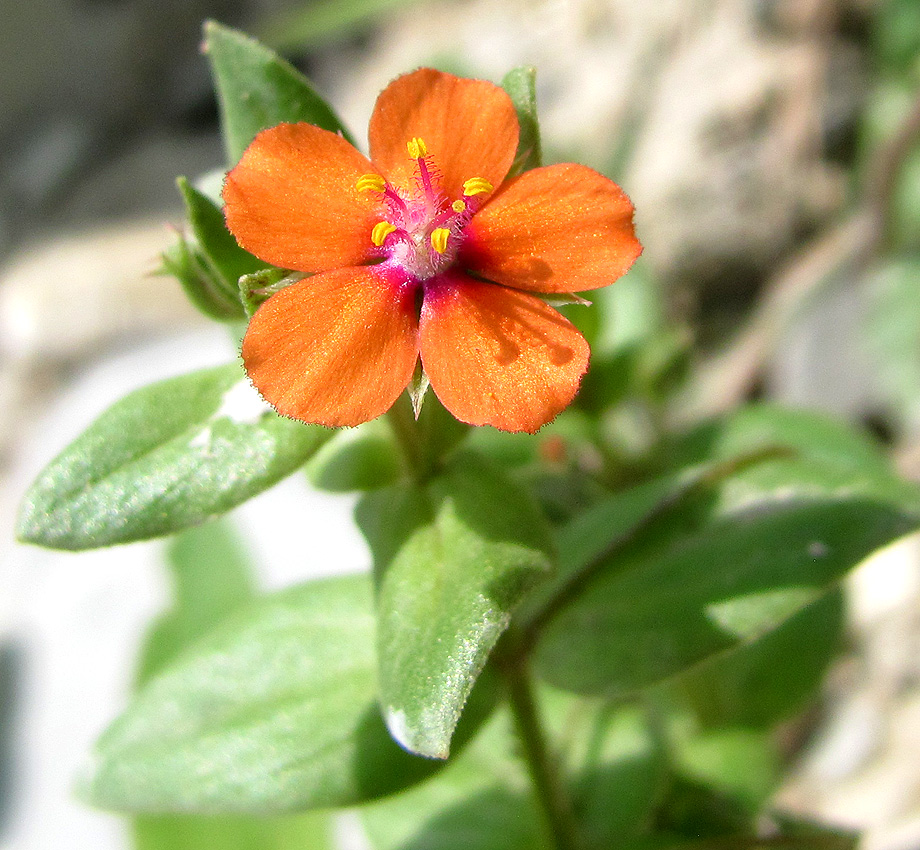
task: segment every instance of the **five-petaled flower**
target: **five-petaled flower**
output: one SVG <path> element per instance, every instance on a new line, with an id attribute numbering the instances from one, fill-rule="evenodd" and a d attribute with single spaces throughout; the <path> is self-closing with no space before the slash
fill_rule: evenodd
<path id="1" fill-rule="evenodd" d="M 585 291 L 608 285 L 627 270 L 642 250 L 633 231 L 631 202 L 616 184 L 585 166 L 565 164 L 536 168 L 504 182 L 517 153 L 519 129 L 515 108 L 506 93 L 496 85 L 423 68 L 394 80 L 379 96 L 369 126 L 370 160 L 338 135 L 305 123 L 280 125 L 260 132 L 226 179 L 224 194 L 227 225 L 243 247 L 270 264 L 311 275 L 270 296 L 252 317 L 242 345 L 243 363 L 254 385 L 281 415 L 332 426 L 361 424 L 387 411 L 413 379 L 419 359 L 433 391 L 458 420 L 513 431 L 537 431 L 572 401 L 588 364 L 589 346 L 575 327 L 540 296 Z"/>

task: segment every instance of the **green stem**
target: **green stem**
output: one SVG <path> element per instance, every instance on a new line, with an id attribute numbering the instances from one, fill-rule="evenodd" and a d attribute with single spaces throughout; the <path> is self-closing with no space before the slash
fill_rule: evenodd
<path id="1" fill-rule="evenodd" d="M 533 691 L 532 682 L 524 657 L 516 653 L 508 653 L 500 663 L 508 688 L 510 706 L 538 804 L 543 812 L 553 843 L 554 850 L 574 850 L 578 847 L 576 827 L 570 802 L 562 785 L 559 769 L 551 756 L 540 720 Z"/>

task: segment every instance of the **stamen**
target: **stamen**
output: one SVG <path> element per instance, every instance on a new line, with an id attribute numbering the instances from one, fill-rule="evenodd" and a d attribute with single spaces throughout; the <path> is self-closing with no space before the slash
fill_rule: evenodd
<path id="1" fill-rule="evenodd" d="M 384 192 L 386 185 L 386 181 L 381 175 L 369 173 L 363 175 L 357 180 L 356 185 L 357 191 L 362 192 L 374 191 L 375 192 Z"/>
<path id="2" fill-rule="evenodd" d="M 372 243 L 378 247 L 382 246 L 387 237 L 398 229 L 394 225 L 387 221 L 379 221 L 374 227 L 372 231 L 371 238 Z"/>
<path id="3" fill-rule="evenodd" d="M 451 207 L 455 213 L 461 213 L 465 211 L 467 206 L 465 202 L 461 200 L 457 200 L 452 203 Z"/>
<path id="4" fill-rule="evenodd" d="M 476 195 L 489 193 L 493 191 L 493 186 L 487 179 L 480 177 L 473 177 L 464 182 L 463 187 L 464 196 L 468 197 Z"/>
<path id="5" fill-rule="evenodd" d="M 433 230 L 430 237 L 431 244 L 433 248 L 437 253 L 442 254 L 446 251 L 449 236 L 451 232 L 449 228 L 438 228 Z"/>
<path id="6" fill-rule="evenodd" d="M 410 158 L 415 159 L 419 159 L 427 155 L 427 147 L 422 139 L 418 137 L 413 137 L 407 144 L 408 153 Z"/>

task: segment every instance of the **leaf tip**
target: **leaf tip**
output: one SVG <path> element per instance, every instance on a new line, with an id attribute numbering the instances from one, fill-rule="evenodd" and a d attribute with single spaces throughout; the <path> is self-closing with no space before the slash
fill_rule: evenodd
<path id="1" fill-rule="evenodd" d="M 404 749 L 413 754 L 433 759 L 446 760 L 449 755 L 449 740 L 437 735 L 432 735 L 424 723 L 413 723 L 403 710 L 390 706 L 385 709 L 384 714 L 385 722 L 392 738 Z"/>

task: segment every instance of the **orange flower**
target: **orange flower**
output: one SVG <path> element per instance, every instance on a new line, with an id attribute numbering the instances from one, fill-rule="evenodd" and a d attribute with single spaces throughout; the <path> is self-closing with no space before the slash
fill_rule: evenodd
<path id="1" fill-rule="evenodd" d="M 585 166 L 565 164 L 534 169 L 503 183 L 516 155 L 519 128 L 514 107 L 506 92 L 494 85 L 424 68 L 393 81 L 378 98 L 369 127 L 370 161 L 339 136 L 308 124 L 283 124 L 259 133 L 225 181 L 226 223 L 241 245 L 270 264 L 312 275 L 272 295 L 253 316 L 241 347 L 244 365 L 255 386 L 280 414 L 315 424 L 354 426 L 386 412 L 410 383 L 419 359 L 432 389 L 454 417 L 471 424 L 489 424 L 504 430 L 536 432 L 572 401 L 589 360 L 588 344 L 574 326 L 536 294 L 570 293 L 607 286 L 627 270 L 641 251 L 632 226 L 633 205 L 617 185 Z"/>

